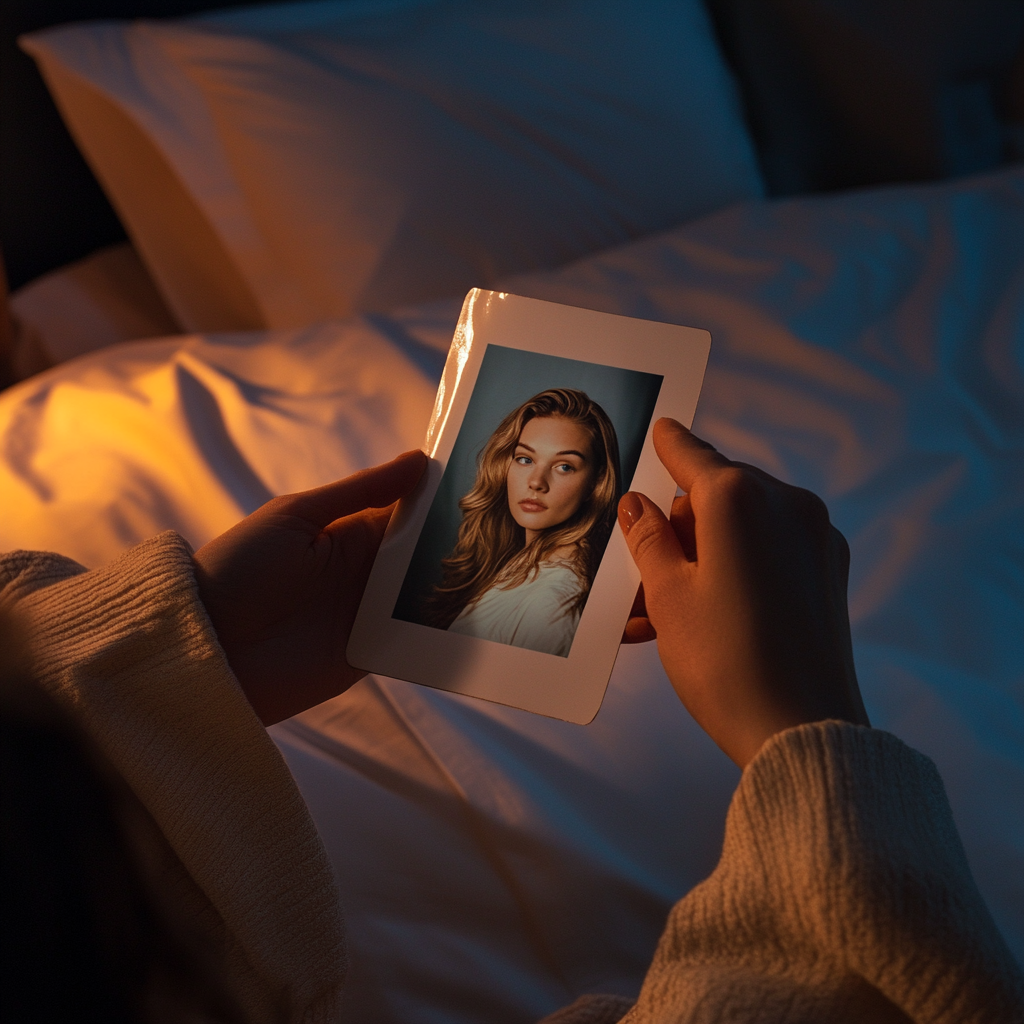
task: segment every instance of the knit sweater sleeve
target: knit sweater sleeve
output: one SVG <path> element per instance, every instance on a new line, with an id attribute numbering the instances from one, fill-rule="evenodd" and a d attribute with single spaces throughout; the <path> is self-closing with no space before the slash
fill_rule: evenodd
<path id="1" fill-rule="evenodd" d="M 228 665 L 197 594 L 189 547 L 177 534 L 165 533 L 135 548 L 105 568 L 89 571 L 58 555 L 18 552 L 0 557 L 0 606 L 24 622 L 36 678 L 76 719 L 142 804 L 161 845 L 161 882 L 222 955 L 225 979 L 252 1021 L 336 1021 L 345 960 L 338 897 L 326 852 L 286 765 L 245 698 Z"/>
<path id="2" fill-rule="evenodd" d="M 757 1022 L 761 1024 L 843 1022 L 946 1024 L 1020 1024 L 1024 1019 L 1024 979 L 989 914 L 971 876 L 938 772 L 930 760 L 884 732 L 833 721 L 790 729 L 771 739 L 746 769 L 730 807 L 722 857 L 714 873 L 674 907 L 636 1005 L 623 1019 L 623 1024 L 695 1024 L 699 1022 Z"/>

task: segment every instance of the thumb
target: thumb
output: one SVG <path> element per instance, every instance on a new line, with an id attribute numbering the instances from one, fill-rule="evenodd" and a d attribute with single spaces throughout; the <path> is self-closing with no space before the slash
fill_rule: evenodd
<path id="1" fill-rule="evenodd" d="M 411 492 L 421 477 L 428 461 L 423 452 L 417 449 L 403 454 L 388 463 L 362 471 L 348 477 L 311 490 L 285 496 L 278 500 L 279 510 L 306 519 L 322 529 L 337 520 L 369 508 L 385 508 Z"/>
<path id="2" fill-rule="evenodd" d="M 646 593 L 657 591 L 661 580 L 679 563 L 687 560 L 674 530 L 661 510 L 644 495 L 636 492 L 627 492 L 619 501 L 619 521 L 631 553 L 640 571 Z"/>

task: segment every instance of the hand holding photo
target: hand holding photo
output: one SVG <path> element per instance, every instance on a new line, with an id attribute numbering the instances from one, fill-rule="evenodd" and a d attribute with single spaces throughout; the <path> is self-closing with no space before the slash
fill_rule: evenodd
<path id="1" fill-rule="evenodd" d="M 660 414 L 691 422 L 711 342 L 705 331 L 637 320 L 476 289 L 467 298 L 439 390 L 425 449 L 433 461 L 418 491 L 397 508 L 373 570 L 347 652 L 352 665 L 578 722 L 590 721 L 600 705 L 639 577 L 614 526 L 618 499 L 629 487 L 639 487 L 666 508 L 676 488 L 653 453 L 649 427 Z"/>

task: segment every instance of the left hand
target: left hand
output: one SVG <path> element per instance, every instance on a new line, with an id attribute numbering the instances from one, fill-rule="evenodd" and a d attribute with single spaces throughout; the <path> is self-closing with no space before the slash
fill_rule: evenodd
<path id="1" fill-rule="evenodd" d="M 365 674 L 347 664 L 345 654 L 351 628 L 394 502 L 412 491 L 426 466 L 426 456 L 418 450 L 406 453 L 389 463 L 309 491 L 277 497 L 194 553 L 198 591 L 230 664 L 252 706 L 265 725 L 273 724 L 342 693 Z"/>

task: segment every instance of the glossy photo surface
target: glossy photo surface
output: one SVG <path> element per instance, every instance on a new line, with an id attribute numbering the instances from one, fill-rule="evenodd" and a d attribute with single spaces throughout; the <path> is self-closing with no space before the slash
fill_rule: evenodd
<path id="1" fill-rule="evenodd" d="M 463 424 L 433 502 L 394 610 L 394 618 L 564 657 L 568 655 L 595 573 L 613 528 L 616 502 L 632 480 L 664 376 L 491 344 L 487 347 Z"/>

